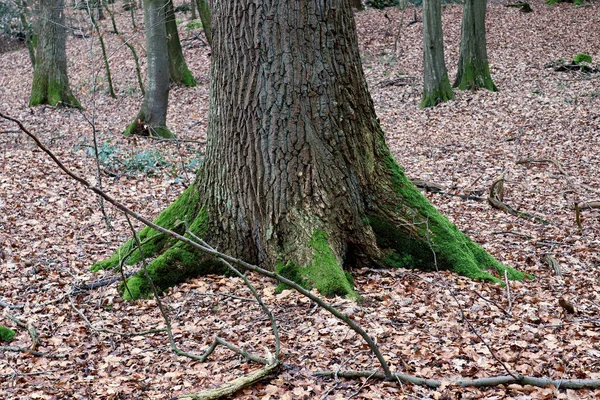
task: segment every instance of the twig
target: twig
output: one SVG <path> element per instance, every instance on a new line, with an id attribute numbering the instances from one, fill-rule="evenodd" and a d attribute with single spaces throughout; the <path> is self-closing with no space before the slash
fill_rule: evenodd
<path id="1" fill-rule="evenodd" d="M 0 301 L 0 307 L 2 307 L 10 309 L 23 309 L 24 307 L 24 305 L 15 305 L 7 303 L 3 301 Z"/>
<path id="2" fill-rule="evenodd" d="M 470 387 L 483 387 L 515 384 L 542 387 L 552 386 L 564 389 L 600 388 L 600 380 L 594 379 L 557 379 L 541 378 L 518 375 L 516 376 L 499 376 L 476 379 L 465 379 L 450 381 L 445 380 L 444 382 L 453 386 Z M 315 375 L 320 376 L 333 376 L 336 374 L 341 377 L 354 379 L 357 378 L 370 377 L 382 380 L 387 379 L 384 375 L 379 372 L 370 370 L 368 371 L 346 371 L 342 372 L 322 371 L 316 372 Z M 438 380 L 419 378 L 411 375 L 395 373 L 391 377 L 400 381 L 433 388 L 440 387 L 443 382 Z"/>
<path id="3" fill-rule="evenodd" d="M 501 191 L 498 189 L 502 187 L 504 180 L 503 176 L 494 181 L 490 187 L 488 197 L 488 201 L 492 207 L 499 209 L 508 213 L 512 215 L 547 225 L 551 223 L 540 217 L 529 214 L 524 212 L 520 212 L 514 209 L 505 203 L 501 199 Z"/>
<path id="4" fill-rule="evenodd" d="M 542 263 L 546 264 L 554 270 L 556 276 L 562 276 L 562 272 L 559 263 L 548 253 L 547 253 L 543 255 L 541 259 Z"/>
<path id="5" fill-rule="evenodd" d="M 494 235 L 503 234 L 511 234 L 516 236 L 523 237 L 529 239 L 533 239 L 533 236 L 513 231 L 494 231 L 490 233 Z"/>
<path id="6" fill-rule="evenodd" d="M 507 272 L 507 270 L 504 270 L 504 278 L 506 290 L 506 294 L 508 303 L 508 310 L 507 308 L 508 313 L 510 313 L 512 309 L 512 299 L 510 291 L 510 287 Z"/>
<path id="7" fill-rule="evenodd" d="M 17 324 L 17 325 L 22 327 L 27 330 L 32 342 L 30 349 L 36 351 L 40 344 L 39 336 L 34 326 L 30 322 L 25 322 L 10 314 L 7 314 L 6 317 Z"/>
<path id="8" fill-rule="evenodd" d="M 65 354 L 53 354 L 42 352 L 37 351 L 26 348 L 11 346 L 0 346 L 0 352 L 19 352 L 23 353 L 30 354 L 37 357 L 56 358 L 65 358 L 68 356 Z"/>

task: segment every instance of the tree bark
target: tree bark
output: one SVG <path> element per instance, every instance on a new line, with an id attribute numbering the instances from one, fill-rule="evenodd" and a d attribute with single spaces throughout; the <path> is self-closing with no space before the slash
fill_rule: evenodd
<path id="1" fill-rule="evenodd" d="M 486 0 L 465 0 L 461 32 L 461 41 L 457 75 L 453 86 L 463 90 L 475 90 L 479 88 L 485 88 L 491 91 L 497 91 L 490 74 L 487 55 L 486 32 L 485 24 L 486 4 Z"/>
<path id="2" fill-rule="evenodd" d="M 173 0 L 166 0 L 166 31 L 168 43 L 169 63 L 169 75 L 172 82 L 182 84 L 189 87 L 193 87 L 196 86 L 196 81 L 193 76 L 188 67 L 183 54 L 178 32 L 173 3 Z"/>
<path id="3" fill-rule="evenodd" d="M 453 92 L 449 80 L 444 58 L 444 52 L 443 37 L 441 15 L 441 4 L 440 0 L 423 0 L 423 37 L 424 71 L 424 89 L 422 101 L 419 106 L 422 108 L 434 106 L 438 104 L 453 99 Z"/>
<path id="4" fill-rule="evenodd" d="M 134 120 L 123 133 L 127 135 L 135 134 L 165 137 L 174 137 L 173 133 L 167 128 L 166 123 L 169 89 L 169 57 L 167 40 L 165 0 L 144 0 L 144 17 L 147 53 L 147 78 L 145 94 L 141 110 Z"/>
<path id="5" fill-rule="evenodd" d="M 29 105 L 33 106 L 47 104 L 54 106 L 59 105 L 71 107 L 80 107 L 79 103 L 72 94 L 69 85 L 67 69 L 65 20 L 64 11 L 64 0 L 39 0 L 39 14 L 37 24 L 37 34 L 38 40 L 36 49 L 34 75 Z"/>
<path id="6" fill-rule="evenodd" d="M 511 278 L 524 278 L 523 274 L 503 266 L 463 234 L 434 208 L 405 176 L 388 149 L 373 106 L 362 69 L 352 12 L 348 2 L 253 0 L 214 2 L 213 21 L 223 21 L 214 26 L 211 95 L 207 145 L 205 161 L 193 185 L 171 206 L 158 217 L 156 224 L 194 233 L 221 251 L 278 272 L 307 287 L 316 287 L 322 294 L 355 296 L 352 283 L 344 269 L 360 265 L 420 268 L 447 268 L 475 279 L 498 281 L 487 269 L 502 272 L 507 269 Z M 161 254 L 148 268 L 152 277 L 163 289 L 199 272 L 214 271 L 217 266 L 182 243 L 172 243 L 149 228 L 140 233 L 144 255 Z M 110 259 L 95 265 L 97 269 L 115 266 L 132 247 L 130 241 Z M 144 277 L 138 274 L 128 281 L 130 291 L 146 296 Z M 133 250 L 129 263 L 139 261 L 142 255 Z"/>

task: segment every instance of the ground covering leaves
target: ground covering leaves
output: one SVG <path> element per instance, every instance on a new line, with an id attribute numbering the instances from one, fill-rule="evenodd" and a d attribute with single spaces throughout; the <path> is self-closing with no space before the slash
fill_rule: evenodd
<path id="1" fill-rule="evenodd" d="M 580 8 L 565 4 L 550 6 L 534 0 L 532 14 L 490 3 L 488 10 L 488 51 L 492 76 L 500 92 L 456 92 L 455 100 L 432 109 L 418 109 L 422 87 L 421 23 L 410 24 L 414 9 L 367 10 L 356 14 L 364 71 L 392 152 L 410 177 L 440 184 L 447 193 L 483 197 L 499 175 L 505 176 L 503 202 L 551 222 L 547 226 L 509 215 L 484 203 L 444 194 L 428 194 L 432 202 L 458 226 L 502 262 L 535 276 L 533 281 L 511 282 L 508 288 L 471 281 L 448 273 L 363 269 L 354 272 L 357 290 L 364 300 L 358 303 L 338 298 L 330 300 L 376 338 L 394 370 L 437 379 L 477 378 L 506 373 L 477 335 L 481 336 L 512 372 L 541 377 L 600 379 L 600 258 L 599 210 L 583 208 L 579 230 L 572 203 L 600 200 L 600 85 L 600 75 L 578 71 L 557 72 L 545 66 L 585 52 L 600 61 L 600 12 L 594 2 Z M 164 325 L 154 301 L 122 302 L 114 285 L 87 292 L 72 292 L 77 285 L 113 275 L 108 272 L 93 274 L 88 269 L 95 261 L 108 257 L 130 234 L 122 215 L 107 207 L 113 230 L 107 229 L 97 199 L 63 175 L 15 126 L 0 120 L 0 301 L 24 308 L 4 309 L 0 323 L 18 332 L 11 346 L 30 346 L 28 332 L 6 317 L 9 313 L 36 326 L 41 340 L 38 351 L 69 356 L 56 359 L 9 352 L 0 352 L 0 398 L 162 399 L 215 386 L 258 367 L 220 348 L 203 364 L 173 354 L 163 333 L 127 336 L 96 332 L 92 328 L 134 333 Z M 119 136 L 140 108 L 141 99 L 130 52 L 110 31 L 110 21 L 102 21 L 118 99 L 108 97 L 97 38 L 69 37 L 68 47 L 71 87 L 87 111 L 27 106 L 32 73 L 26 48 L 0 54 L 0 110 L 22 120 L 71 168 L 94 181 L 96 164 L 92 154 L 92 123 L 96 127 L 104 189 L 138 212 L 154 217 L 181 193 L 201 160 L 206 131 L 210 50 L 202 44 L 199 30 L 186 30 L 187 16 L 178 13 L 185 54 L 199 85 L 194 88 L 172 87 L 168 125 L 182 140 L 178 144 Z M 350 329 L 290 290 L 275 295 L 273 282 L 248 274 L 281 324 L 284 370 L 277 378 L 238 392 L 239 399 L 534 398 L 595 398 L 600 391 L 504 386 L 485 389 L 446 387 L 435 390 L 388 382 L 316 378 L 313 371 L 376 368 L 377 364 L 363 342 Z M 196 279 L 172 289 L 163 299 L 171 315 L 176 341 L 186 350 L 201 353 L 216 335 L 261 354 L 273 344 L 269 323 L 239 279 L 212 276 Z M 446 57 L 451 78 L 455 74 L 459 48 L 461 5 L 449 5 L 443 11 Z M 144 39 L 125 14 L 116 19 L 119 27 L 143 56 Z M 71 12 L 68 25 L 90 32 L 84 14 Z M 574 304 L 579 313 L 568 314 L 558 305 L 560 296 Z M 548 254 L 560 264 L 562 277 L 541 260 Z M 393 50 L 400 20 L 402 24 L 395 54 Z M 468 328 L 467 318 L 479 334 Z"/>

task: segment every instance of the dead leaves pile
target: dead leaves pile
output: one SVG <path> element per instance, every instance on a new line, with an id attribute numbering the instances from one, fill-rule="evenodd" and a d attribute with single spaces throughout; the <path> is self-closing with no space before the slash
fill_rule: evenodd
<path id="1" fill-rule="evenodd" d="M 500 92 L 456 92 L 456 100 L 429 110 L 419 110 L 422 75 L 420 23 L 402 27 L 396 56 L 391 53 L 402 10 L 367 11 L 356 14 L 365 72 L 389 144 L 409 176 L 440 184 L 448 192 L 458 194 L 486 193 L 497 176 L 505 174 L 505 202 L 514 208 L 540 216 L 552 223 L 549 227 L 502 213 L 489 205 L 440 194 L 429 194 L 433 203 L 502 262 L 534 275 L 535 281 L 510 283 L 510 292 L 498 286 L 469 281 L 446 272 L 354 270 L 363 303 L 331 300 L 375 337 L 394 370 L 432 378 L 486 377 L 505 373 L 478 335 L 514 373 L 555 378 L 600 379 L 599 217 L 596 209 L 582 209 L 582 232 L 578 232 L 572 202 L 599 201 L 600 99 L 597 74 L 559 73 L 543 66 L 583 51 L 600 61 L 597 7 L 547 6 L 537 0 L 528 15 L 500 5 L 488 6 L 488 48 L 491 72 Z M 131 333 L 164 326 L 154 301 L 122 303 L 113 286 L 69 295 L 76 285 L 102 278 L 87 271 L 92 263 L 109 255 L 129 234 L 125 221 L 113 210 L 107 209 L 115 230 L 106 230 L 97 200 L 71 182 L 10 125 L 0 121 L 0 301 L 24 307 L 4 310 L 36 326 L 40 337 L 39 351 L 68 355 L 60 360 L 7 352 L 0 353 L 0 398 L 162 399 L 214 386 L 257 368 L 220 347 L 204 365 L 172 354 L 164 333 L 127 336 L 97 331 L 106 330 Z M 193 174 L 182 167 L 203 148 L 201 143 L 169 144 L 122 138 L 119 133 L 136 113 L 141 101 L 129 53 L 111 33 L 105 35 L 118 97 L 115 101 L 104 92 L 97 40 L 69 39 L 70 84 L 88 112 L 26 107 L 31 74 L 27 50 L 0 55 L 0 109 L 20 119 L 52 148 L 66 164 L 89 177 L 95 176 L 95 164 L 84 149 L 91 143 L 91 111 L 100 140 L 129 152 L 158 149 L 170 164 L 155 175 L 131 174 L 102 178 L 105 189 L 139 212 L 152 217 L 173 200 Z M 275 294 L 273 283 L 249 274 L 280 323 L 285 369 L 278 378 L 240 391 L 239 398 L 286 399 L 370 399 L 420 397 L 447 398 L 594 398 L 599 392 L 511 386 L 485 389 L 443 387 L 436 391 L 404 384 L 315 378 L 313 371 L 375 368 L 377 364 L 363 342 L 345 326 L 291 291 Z M 260 354 L 273 344 L 269 323 L 238 279 L 208 276 L 172 289 L 164 299 L 173 320 L 175 338 L 185 351 L 201 353 L 216 335 Z M 209 52 L 183 25 L 182 30 L 188 63 L 201 83 L 195 88 L 172 88 L 168 124 L 181 138 L 204 142 L 208 102 Z M 453 78 L 458 57 L 461 6 L 446 6 L 443 12 L 447 66 Z M 143 57 L 143 39 L 124 15 L 117 20 Z M 11 346 L 29 347 L 29 334 L 3 317 L 0 323 L 15 328 L 18 333 Z M 516 164 L 526 158 L 551 159 L 560 164 L 562 172 L 553 164 Z M 561 277 L 541 261 L 548 253 L 561 265 Z M 578 313 L 565 313 L 558 303 L 561 296 L 574 305 Z M 93 92 L 92 70 L 99 75 L 99 91 Z M 412 9 L 407 9 L 404 21 L 412 19 Z M 389 81 L 403 81 L 402 85 L 384 84 Z"/>

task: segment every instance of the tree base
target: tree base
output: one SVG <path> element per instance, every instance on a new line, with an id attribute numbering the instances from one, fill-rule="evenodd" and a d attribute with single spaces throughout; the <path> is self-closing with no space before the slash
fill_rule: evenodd
<path id="1" fill-rule="evenodd" d="M 421 103 L 419 104 L 419 108 L 433 107 L 443 102 L 449 101 L 453 99 L 454 95 L 452 88 L 447 78 L 439 86 L 430 92 L 424 94 Z"/>
<path id="2" fill-rule="evenodd" d="M 176 138 L 176 135 L 165 126 L 152 126 L 148 124 L 143 120 L 137 117 L 125 130 L 122 134 L 126 136 L 136 135 L 143 136 L 149 136 L 167 138 Z"/>

